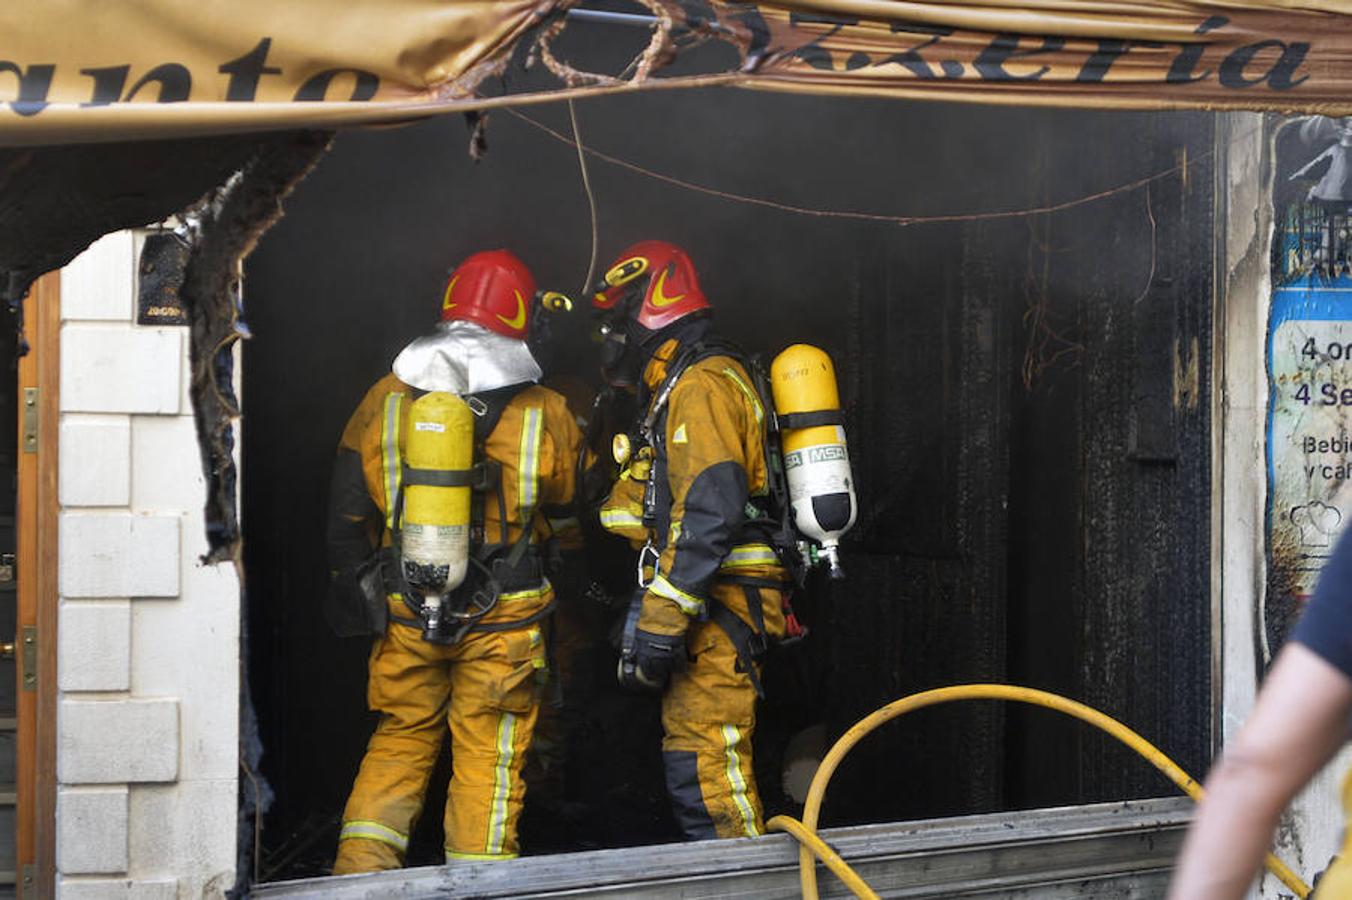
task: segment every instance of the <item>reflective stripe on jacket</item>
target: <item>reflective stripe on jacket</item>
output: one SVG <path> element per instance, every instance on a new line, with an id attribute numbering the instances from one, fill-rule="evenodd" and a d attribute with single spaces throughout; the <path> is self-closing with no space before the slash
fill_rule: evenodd
<path id="1" fill-rule="evenodd" d="M 684 627 L 652 606 L 655 599 L 666 600 L 687 617 L 701 616 L 719 572 L 786 580 L 787 576 L 770 547 L 762 542 L 746 542 L 747 501 L 768 491 L 765 452 L 765 411 L 744 367 L 730 356 L 716 355 L 694 362 L 680 375 L 668 399 L 662 419 L 657 458 L 650 477 L 657 478 L 658 498 L 653 542 L 660 554 L 656 575 L 649 589 L 642 621 L 666 633 Z M 606 508 L 618 519 L 633 512 L 633 489 L 619 484 Z M 617 523 L 627 527 L 610 529 L 632 537 L 632 522 Z"/>
<path id="2" fill-rule="evenodd" d="M 537 384 L 523 389 L 510 400 L 484 444 L 483 456 L 501 465 L 500 485 L 483 495 L 484 540 L 490 543 L 514 543 L 524 527 L 543 528 L 542 508 L 572 502 L 575 460 L 581 434 L 561 395 Z M 371 387 L 347 424 L 340 441 L 330 498 L 329 527 L 331 566 L 335 568 L 368 556 L 375 540 L 389 544 L 388 520 L 400 484 L 402 459 L 413 389 L 390 373 Z M 504 530 L 496 496 L 500 488 L 508 517 Z"/>

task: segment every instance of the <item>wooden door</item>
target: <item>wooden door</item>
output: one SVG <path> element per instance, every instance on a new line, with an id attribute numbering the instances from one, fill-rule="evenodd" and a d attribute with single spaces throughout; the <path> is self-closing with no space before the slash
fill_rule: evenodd
<path id="1" fill-rule="evenodd" d="M 16 728 L 17 765 L 9 798 L 16 803 L 14 824 L 14 869 L 20 898 L 53 897 L 55 875 L 57 570 L 57 481 L 59 358 L 59 273 L 53 272 L 37 281 L 24 304 L 24 329 L 30 351 L 17 361 L 17 455 L 15 557 L 11 571 L 17 599 L 15 638 Z M 0 557 L 0 577 L 5 573 Z"/>

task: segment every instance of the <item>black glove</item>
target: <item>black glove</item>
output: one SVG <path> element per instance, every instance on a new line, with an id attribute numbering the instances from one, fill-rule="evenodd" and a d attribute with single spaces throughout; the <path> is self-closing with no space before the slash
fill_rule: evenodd
<path id="1" fill-rule="evenodd" d="M 622 687 L 659 692 L 664 689 L 672 673 L 684 669 L 686 664 L 685 635 L 663 635 L 637 629 L 634 633 L 631 652 L 622 653 L 617 676 Z"/>

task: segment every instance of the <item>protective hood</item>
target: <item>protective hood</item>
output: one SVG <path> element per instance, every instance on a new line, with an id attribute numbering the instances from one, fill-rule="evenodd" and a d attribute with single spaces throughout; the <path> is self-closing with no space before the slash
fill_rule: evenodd
<path id="1" fill-rule="evenodd" d="M 433 334 L 418 338 L 405 347 L 395 359 L 392 370 L 399 379 L 414 388 L 427 391 L 447 391 L 463 395 L 525 382 L 537 382 L 543 372 L 523 341 L 499 335 L 473 322 L 458 320 L 439 324 Z"/>

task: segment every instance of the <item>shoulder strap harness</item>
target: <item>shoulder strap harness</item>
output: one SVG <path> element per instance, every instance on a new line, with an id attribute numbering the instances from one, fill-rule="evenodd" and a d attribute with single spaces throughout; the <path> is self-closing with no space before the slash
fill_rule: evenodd
<path id="1" fill-rule="evenodd" d="M 389 521 L 392 548 L 399 559 L 401 539 L 400 527 L 404 490 L 407 486 L 470 487 L 473 492 L 471 503 L 471 574 L 451 595 L 454 608 L 442 610 L 448 622 L 430 622 L 417 599 L 418 592 L 408 585 L 401 562 L 398 568 L 397 584 L 386 587 L 392 592 L 400 593 L 415 618 L 391 616 L 396 622 L 423 630 L 425 640 L 454 645 L 469 631 L 497 632 L 527 627 L 553 612 L 554 602 L 524 619 L 483 624 L 479 621 L 493 609 L 504 590 L 503 581 L 520 582 L 539 572 L 537 555 L 531 553 L 531 522 L 523 522 L 520 536 L 508 547 L 506 541 L 508 523 L 505 494 L 501 482 L 501 464 L 485 457 L 484 446 L 511 400 L 534 383 L 524 382 L 467 395 L 463 398 L 474 415 L 474 464 L 466 470 L 435 470 L 410 468 L 400 460 L 401 476 L 393 513 Z M 483 497 L 491 490 L 497 494 L 502 541 L 496 544 L 488 544 L 484 531 Z"/>
<path id="2" fill-rule="evenodd" d="M 746 513 L 750 523 L 773 525 L 773 529 L 758 528 L 762 534 L 769 530 L 768 541 L 781 559 L 798 560 L 792 514 L 778 436 L 780 428 L 802 428 L 817 425 L 844 424 L 839 410 L 776 416 L 767 375 L 758 359 L 749 359 L 737 345 L 713 336 L 694 343 L 680 353 L 670 365 L 668 374 L 656 391 L 638 431 L 643 441 L 663 452 L 663 442 L 657 440 L 657 431 L 671 394 L 682 375 L 695 363 L 713 356 L 729 356 L 742 365 L 752 377 L 754 388 L 768 417 L 764 442 L 770 511 L 748 501 Z M 746 672 L 759 698 L 766 696 L 756 668 L 772 643 L 764 619 L 762 588 L 785 590 L 786 584 L 769 579 L 721 575 L 718 580 L 742 587 L 752 625 L 746 623 L 729 608 L 712 597 L 707 598 L 706 616 L 726 633 L 738 656 L 737 670 Z M 807 633 L 795 620 L 789 636 L 777 642 L 782 646 L 798 642 Z M 650 488 L 644 492 L 645 520 L 653 520 L 653 510 L 646 508 L 656 500 L 656 492 Z M 802 584 L 804 574 L 794 568 L 795 580 Z M 787 618 L 793 619 L 786 595 L 785 600 Z M 629 617 L 636 628 L 637 610 Z"/>

